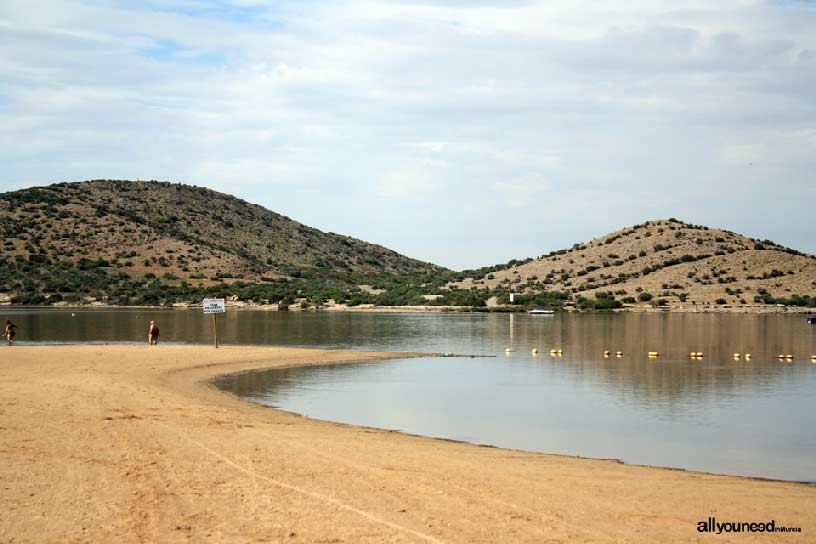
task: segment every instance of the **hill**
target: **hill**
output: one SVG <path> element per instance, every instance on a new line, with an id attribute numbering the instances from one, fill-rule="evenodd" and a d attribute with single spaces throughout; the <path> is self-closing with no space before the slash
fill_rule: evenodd
<path id="1" fill-rule="evenodd" d="M 168 297 L 143 296 L 150 284 L 178 289 L 209 288 L 237 283 L 299 285 L 298 290 L 282 289 L 292 295 L 308 284 L 314 289 L 354 286 L 374 278 L 399 278 L 445 272 L 444 268 L 411 259 L 381 246 L 333 233 L 326 233 L 240 199 L 204 188 L 164 182 L 98 180 L 79 183 L 64 183 L 0 194 L 0 231 L 5 239 L 0 256 L 0 280 L 6 292 L 16 295 L 18 302 L 36 303 L 85 297 L 115 303 L 145 303 L 168 302 Z"/>
<path id="2" fill-rule="evenodd" d="M 650 221 L 539 257 L 463 273 L 450 286 L 456 288 L 485 290 L 496 295 L 499 302 L 507 302 L 510 292 L 521 294 L 522 301 L 541 293 L 564 293 L 579 306 L 600 308 L 615 307 L 623 303 L 638 305 L 681 306 L 711 305 L 742 307 L 773 304 L 798 305 L 816 305 L 816 257 L 782 246 L 771 241 L 749 238 L 729 231 L 689 224 L 674 219 Z"/>
<path id="3" fill-rule="evenodd" d="M 598 309 L 646 306 L 684 307 L 713 306 L 757 311 L 774 305 L 816 306 L 816 257 L 771 242 L 671 219 L 646 222 L 546 255 L 459 273 L 409 258 L 381 246 L 308 227 L 262 207 L 209 189 L 164 182 L 98 181 L 64 183 L 0 194 L 0 230 L 4 238 L 0 253 L 0 301 L 26 304 L 103 303 L 117 305 L 151 305 L 197 302 L 206 297 L 229 297 L 246 302 L 320 305 L 330 301 L 345 304 L 456 306 L 485 310 L 518 310 L 531 307 Z"/>

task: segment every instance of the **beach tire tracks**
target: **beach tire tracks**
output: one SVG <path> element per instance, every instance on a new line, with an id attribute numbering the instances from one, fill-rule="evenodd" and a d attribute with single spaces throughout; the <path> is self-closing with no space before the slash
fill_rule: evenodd
<path id="1" fill-rule="evenodd" d="M 110 444 L 121 451 L 120 464 L 120 477 L 131 482 L 134 490 L 128 500 L 128 504 L 120 519 L 127 520 L 130 525 L 129 529 L 141 541 L 154 541 L 160 538 L 162 521 L 181 520 L 184 516 L 182 500 L 169 490 L 182 489 L 181 482 L 173 476 L 174 472 L 171 467 L 167 467 L 166 450 L 162 447 L 160 437 L 154 436 L 148 442 L 147 450 L 144 436 L 155 435 L 155 427 L 149 416 L 141 417 L 123 406 L 107 403 L 100 399 L 100 405 L 107 409 L 109 415 L 105 417 L 106 430 L 111 438 Z M 158 503 L 162 503 L 162 508 L 157 508 Z M 141 430 L 134 432 L 134 427 Z"/>
<path id="2" fill-rule="evenodd" d="M 454 489 L 459 493 L 461 502 L 467 502 L 466 496 L 475 501 L 511 510 L 505 514 L 511 517 L 522 517 L 521 512 L 538 517 L 550 524 L 553 530 L 555 524 L 568 528 L 578 534 L 595 538 L 599 541 L 612 542 L 617 542 L 617 540 L 603 533 L 597 532 L 575 523 L 570 522 L 556 514 L 545 512 L 516 504 L 499 498 L 486 496 L 466 487 L 447 480 L 445 486 Z M 275 432 L 256 429 L 257 433 L 269 436 L 279 443 L 286 443 L 289 448 L 293 447 L 330 461 L 336 464 L 341 464 L 362 473 L 369 471 L 377 471 L 390 478 L 394 478 L 394 474 L 386 468 L 352 462 L 347 457 L 329 454 L 322 450 L 296 442 L 289 438 L 281 438 L 280 434 Z M 427 493 L 433 493 L 435 489 L 434 485 L 421 483 L 418 479 L 416 473 L 412 472 L 411 478 L 402 478 L 406 483 Z M 479 470 L 469 471 L 470 474 L 479 474 Z M 524 485 L 525 481 L 518 484 Z"/>
<path id="3" fill-rule="evenodd" d="M 249 477 L 261 480 L 281 488 L 301 494 L 334 506 L 338 508 L 358 515 L 370 521 L 413 536 L 423 541 L 438 544 L 444 544 L 442 541 L 430 535 L 390 521 L 355 507 L 329 495 L 306 489 L 299 486 L 287 483 L 256 472 L 243 466 L 200 442 L 182 433 L 179 433 L 182 438 Z M 173 432 L 171 428 L 160 422 L 155 422 Z"/>

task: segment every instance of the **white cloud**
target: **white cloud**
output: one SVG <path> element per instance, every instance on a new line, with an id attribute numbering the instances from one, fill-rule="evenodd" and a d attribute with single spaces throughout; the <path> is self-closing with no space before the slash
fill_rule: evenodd
<path id="1" fill-rule="evenodd" d="M 811 128 L 785 132 L 775 131 L 763 135 L 760 141 L 752 143 L 740 143 L 725 145 L 722 151 L 722 158 L 725 162 L 733 164 L 748 164 L 760 166 L 776 165 L 790 168 L 798 166 L 804 170 L 816 166 L 816 129 Z"/>
<path id="2" fill-rule="evenodd" d="M 449 164 L 443 160 L 421 159 L 406 161 L 395 168 L 386 172 L 376 187 L 376 195 L 382 198 L 393 199 L 402 202 L 408 201 L 425 202 L 430 203 L 433 199 L 446 192 L 447 178 L 449 171 Z"/>

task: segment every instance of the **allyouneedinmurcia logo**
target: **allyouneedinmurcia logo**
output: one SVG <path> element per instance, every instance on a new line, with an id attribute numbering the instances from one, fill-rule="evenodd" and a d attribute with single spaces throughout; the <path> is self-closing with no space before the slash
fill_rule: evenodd
<path id="1" fill-rule="evenodd" d="M 797 527 L 777 526 L 776 521 L 772 520 L 765 522 L 740 522 L 736 521 L 718 522 L 715 517 L 710 517 L 705 521 L 699 521 L 697 524 L 697 531 L 704 533 L 713 533 L 718 534 L 727 533 L 748 532 L 752 533 L 757 532 L 780 532 L 784 533 L 793 532 L 801 532 L 801 528 Z"/>

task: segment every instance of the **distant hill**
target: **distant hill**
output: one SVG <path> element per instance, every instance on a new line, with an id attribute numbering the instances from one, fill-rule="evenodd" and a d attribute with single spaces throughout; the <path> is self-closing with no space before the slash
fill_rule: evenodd
<path id="1" fill-rule="evenodd" d="M 450 286 L 463 289 L 484 289 L 497 295 L 504 302 L 510 292 L 524 294 L 555 292 L 568 293 L 577 304 L 583 299 L 586 307 L 605 307 L 612 300 L 636 305 L 687 306 L 697 305 L 742 306 L 775 304 L 798 305 L 816 305 L 816 258 L 767 240 L 752 239 L 729 231 L 694 225 L 673 219 L 649 221 L 546 255 L 463 273 Z"/>
<path id="2" fill-rule="evenodd" d="M 624 306 L 709 306 L 748 308 L 775 305 L 816 306 L 816 257 L 763 240 L 671 219 L 650 221 L 551 254 L 458 273 L 404 256 L 381 246 L 308 227 L 262 207 L 225 194 L 198 187 L 162 182 L 97 180 L 79 183 L 64 183 L 0 194 L 0 303 L 34 304 L 101 303 L 116 305 L 152 305 L 197 302 L 206 297 L 229 297 L 246 302 L 321 305 L 331 301 L 344 304 L 460 306 L 486 310 L 518 310 L 526 307 L 612 309 Z"/>
<path id="3" fill-rule="evenodd" d="M 238 198 L 200 187 L 162 182 L 100 180 L 77 183 L 62 183 L 0 194 L 0 228 L 4 241 L 0 255 L 0 277 L 7 293 L 32 295 L 27 302 L 42 302 L 42 296 L 59 301 L 66 294 L 90 295 L 124 303 L 140 295 L 137 288 L 145 288 L 144 282 L 134 286 L 135 280 L 160 278 L 170 285 L 207 286 L 238 281 L 257 283 L 302 279 L 332 281 L 334 285 L 354 285 L 371 277 L 403 277 L 446 272 L 442 267 L 409 258 L 383 247 L 342 235 L 320 231 Z"/>

